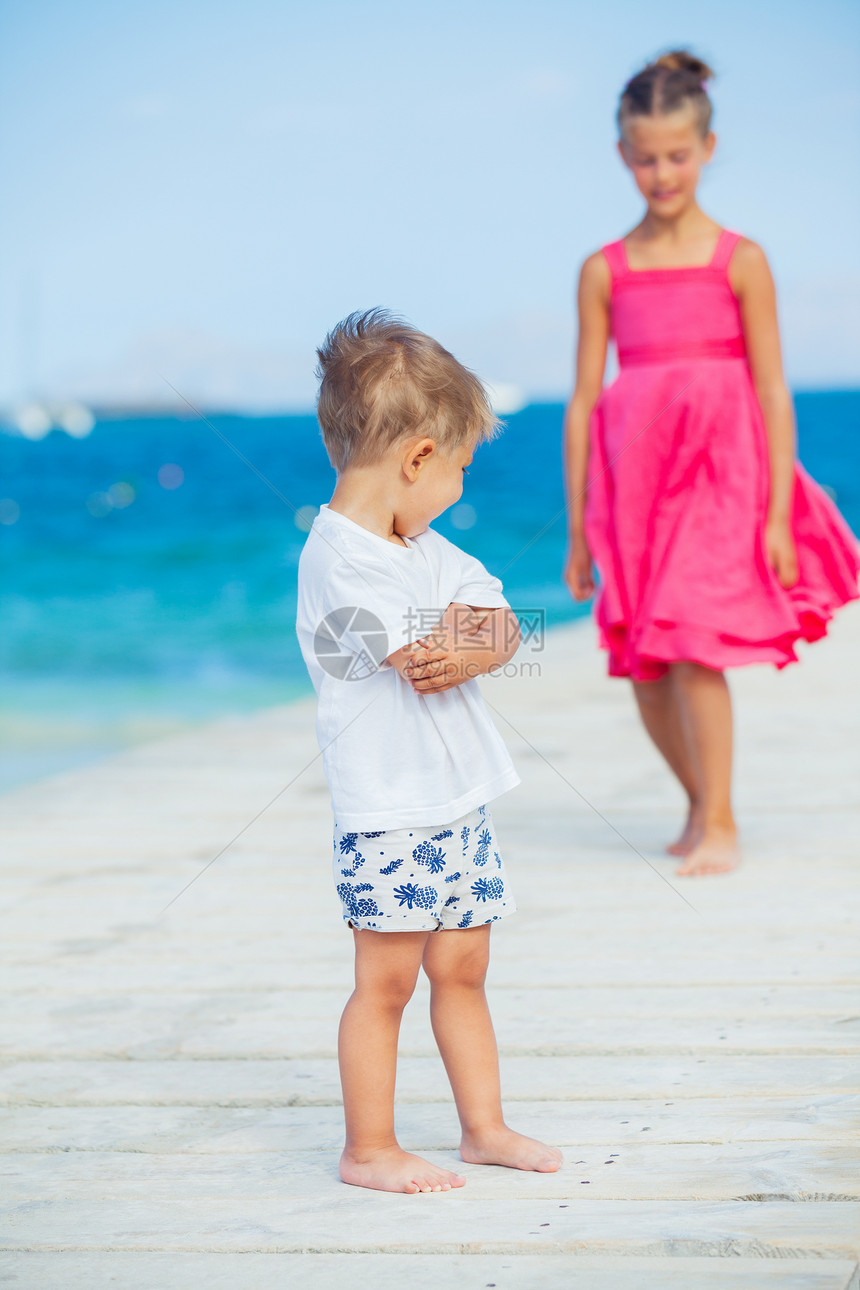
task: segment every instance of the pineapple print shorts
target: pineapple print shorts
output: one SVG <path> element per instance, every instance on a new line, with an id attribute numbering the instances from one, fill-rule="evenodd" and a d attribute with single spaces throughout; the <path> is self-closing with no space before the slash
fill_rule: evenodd
<path id="1" fill-rule="evenodd" d="M 334 825 L 334 876 L 345 922 L 356 929 L 394 932 L 463 929 L 489 923 L 515 911 L 489 809 L 483 805 L 448 825 L 435 827 L 422 826 L 365 833 L 347 832 Z"/>

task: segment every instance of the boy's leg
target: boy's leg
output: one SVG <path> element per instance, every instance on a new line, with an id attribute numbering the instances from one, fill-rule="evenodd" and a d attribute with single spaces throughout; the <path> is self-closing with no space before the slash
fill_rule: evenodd
<path id="1" fill-rule="evenodd" d="M 447 1190 L 464 1185 L 464 1178 L 401 1150 L 394 1133 L 394 1094 L 398 1037 L 403 1009 L 413 993 L 429 932 L 393 933 L 355 930 L 355 990 L 344 1009 L 339 1032 L 339 1059 L 346 1127 L 346 1142 L 340 1163 L 340 1176 L 345 1182 L 374 1189 L 410 1193 Z"/>
<path id="2" fill-rule="evenodd" d="M 463 930 L 443 930 L 428 936 L 422 964 L 431 984 L 431 1023 L 452 1087 L 462 1127 L 461 1156 L 469 1163 L 496 1164 L 548 1173 L 558 1170 L 562 1161 L 561 1151 L 508 1129 L 502 1113 L 497 1047 L 484 989 L 489 956 L 490 924 Z"/>
<path id="3" fill-rule="evenodd" d="M 740 860 L 736 829 L 731 800 L 733 725 L 730 693 L 723 673 L 696 663 L 685 662 L 672 665 L 673 679 L 679 696 L 681 716 L 695 775 L 701 787 L 702 833 L 678 872 L 684 876 L 723 872 L 734 868 Z"/>

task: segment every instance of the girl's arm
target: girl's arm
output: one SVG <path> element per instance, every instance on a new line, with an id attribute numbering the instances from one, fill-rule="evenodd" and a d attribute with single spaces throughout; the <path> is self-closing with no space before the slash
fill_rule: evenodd
<path id="1" fill-rule="evenodd" d="M 569 550 L 563 577 L 576 600 L 587 600 L 595 591 L 591 559 L 584 532 L 584 519 L 589 447 L 589 418 L 602 389 L 610 327 L 609 306 L 611 282 L 609 267 L 602 253 L 598 252 L 586 258 L 581 270 L 577 294 L 578 316 L 578 333 L 575 388 L 566 409 L 564 421 L 564 474 L 568 513 Z"/>
<path id="2" fill-rule="evenodd" d="M 768 440 L 770 468 L 770 488 L 765 540 L 769 559 L 782 585 L 788 589 L 796 583 L 798 575 L 796 551 L 791 530 L 791 516 L 795 463 L 795 426 L 792 400 L 783 376 L 774 283 L 765 254 L 759 245 L 745 238 L 739 242 L 731 261 L 729 272 L 730 284 L 738 299 L 752 378 L 763 416 Z"/>

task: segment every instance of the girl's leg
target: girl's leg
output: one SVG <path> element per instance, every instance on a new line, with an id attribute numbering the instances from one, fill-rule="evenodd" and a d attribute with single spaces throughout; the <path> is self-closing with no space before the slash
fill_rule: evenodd
<path id="1" fill-rule="evenodd" d="M 398 1037 L 403 1009 L 413 993 L 429 933 L 388 933 L 359 930 L 354 932 L 356 954 L 355 989 L 344 1010 L 339 1031 L 339 1058 L 346 1127 L 346 1144 L 340 1160 L 340 1177 L 347 1183 L 380 1190 L 411 1193 L 446 1190 L 464 1185 L 465 1179 L 400 1149 L 394 1130 L 394 1096 Z"/>
<path id="2" fill-rule="evenodd" d="M 556 1172 L 562 1163 L 562 1152 L 507 1128 L 502 1111 L 497 1047 L 484 989 L 489 956 L 490 924 L 469 929 L 440 931 L 429 936 L 424 953 L 424 967 L 431 984 L 431 1023 L 452 1087 L 462 1128 L 461 1155 L 469 1163 L 502 1165 L 541 1172 Z"/>
<path id="3" fill-rule="evenodd" d="M 677 840 L 666 848 L 671 855 L 687 855 L 701 837 L 701 815 L 699 787 L 694 771 L 681 718 L 681 709 L 673 675 L 671 671 L 659 679 L 645 682 L 633 681 L 633 688 L 642 721 L 647 733 L 683 788 L 688 798 L 688 812 L 685 827 Z"/>
<path id="4" fill-rule="evenodd" d="M 681 718 L 696 781 L 701 787 L 700 794 L 702 834 L 677 873 L 684 875 L 724 872 L 735 867 L 740 859 L 731 799 L 733 740 L 731 699 L 724 673 L 693 663 L 685 662 L 672 665 L 672 673 L 680 703 Z"/>

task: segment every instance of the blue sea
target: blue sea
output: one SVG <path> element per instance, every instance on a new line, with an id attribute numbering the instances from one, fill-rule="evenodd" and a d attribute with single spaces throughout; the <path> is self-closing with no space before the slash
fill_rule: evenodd
<path id="1" fill-rule="evenodd" d="M 103 756 L 125 745 L 217 716 L 290 700 L 311 691 L 294 635 L 297 565 L 309 518 L 330 495 L 334 481 L 313 416 L 255 418 L 212 414 L 210 426 L 198 418 L 156 417 L 102 420 L 81 440 L 56 430 L 38 442 L 0 433 L 0 788 Z M 561 404 L 537 404 L 507 418 L 504 436 L 476 452 L 460 506 L 434 524 L 500 576 L 515 607 L 544 610 L 551 625 L 589 612 L 571 602 L 560 580 L 565 541 L 560 460 Z M 860 390 L 796 393 L 800 456 L 812 475 L 831 490 L 855 531 L 860 531 Z"/>

